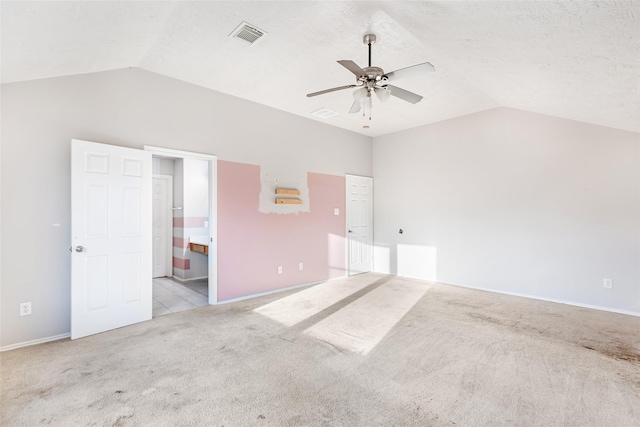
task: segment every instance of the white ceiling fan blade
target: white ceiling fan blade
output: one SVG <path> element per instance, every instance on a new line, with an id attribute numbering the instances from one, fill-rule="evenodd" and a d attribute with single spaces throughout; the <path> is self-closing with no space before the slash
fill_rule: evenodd
<path id="1" fill-rule="evenodd" d="M 312 93 L 310 93 L 305 96 L 310 97 L 332 92 L 351 88 L 356 87 L 356 85 L 347 85 L 345 86 L 337 87 L 320 91 Z"/>
<path id="2" fill-rule="evenodd" d="M 413 104 L 417 103 L 424 98 L 423 97 L 414 93 L 392 85 L 387 85 L 387 90 L 390 90 L 390 94 Z"/>
<path id="3" fill-rule="evenodd" d="M 411 77 L 429 72 L 435 71 L 435 68 L 430 63 L 426 62 L 397 70 L 396 70 L 386 74 L 386 77 L 391 81 L 403 78 Z"/>
<path id="4" fill-rule="evenodd" d="M 339 63 L 350 71 L 358 78 L 364 75 L 365 74 L 363 70 L 354 62 L 350 60 L 338 60 L 340 61 L 336 61 Z"/>
<path id="5" fill-rule="evenodd" d="M 349 114 L 353 114 L 359 112 L 361 109 L 361 103 L 357 100 L 355 100 L 350 110 L 349 109 Z"/>
<path id="6" fill-rule="evenodd" d="M 386 102 L 389 98 L 391 94 L 391 90 L 386 87 L 376 87 L 375 90 L 377 96 L 382 103 Z"/>

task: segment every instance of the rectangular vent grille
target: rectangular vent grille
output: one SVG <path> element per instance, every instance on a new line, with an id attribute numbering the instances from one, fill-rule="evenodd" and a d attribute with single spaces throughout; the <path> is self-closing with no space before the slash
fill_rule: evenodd
<path id="1" fill-rule="evenodd" d="M 311 115 L 320 118 L 325 119 L 338 115 L 338 113 L 334 111 L 330 110 L 326 108 L 322 108 L 313 112 L 309 114 Z"/>
<path id="2" fill-rule="evenodd" d="M 256 27 L 245 22 L 242 22 L 230 35 L 230 37 L 239 39 L 249 43 L 249 44 L 253 45 L 267 34 L 266 32 L 257 28 Z"/>

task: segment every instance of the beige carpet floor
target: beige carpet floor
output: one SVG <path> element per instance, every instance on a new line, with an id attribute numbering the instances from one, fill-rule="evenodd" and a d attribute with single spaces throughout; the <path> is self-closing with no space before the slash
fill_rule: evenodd
<path id="1" fill-rule="evenodd" d="M 0 353 L 1 383 L 0 426 L 548 426 L 638 426 L 640 422 L 640 318 L 442 285 L 373 274 L 366 274 L 298 290 L 223 305 L 202 307 L 74 341 L 64 340 Z"/>

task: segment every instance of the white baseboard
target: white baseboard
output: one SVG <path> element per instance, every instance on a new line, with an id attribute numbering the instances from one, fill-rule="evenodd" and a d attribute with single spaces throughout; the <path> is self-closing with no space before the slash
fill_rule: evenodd
<path id="1" fill-rule="evenodd" d="M 40 344 L 67 338 L 70 338 L 70 333 L 65 333 L 63 334 L 57 335 L 23 342 L 0 347 L 0 352 L 2 352 L 24 347 Z"/>
<path id="2" fill-rule="evenodd" d="M 184 279 L 175 275 L 171 277 L 172 279 L 177 281 L 180 282 L 186 282 L 199 280 L 208 279 L 208 276 L 192 278 Z"/>
<path id="3" fill-rule="evenodd" d="M 277 289 L 239 297 L 226 300 L 220 301 L 216 304 L 223 304 L 235 302 L 259 297 L 276 293 L 284 292 L 301 288 L 308 287 L 322 283 L 329 282 L 336 280 L 347 278 L 349 276 L 343 276 L 320 281 L 315 282 L 296 285 L 290 287 Z"/>
<path id="4" fill-rule="evenodd" d="M 592 309 L 640 317 L 640 312 L 636 312 L 627 310 L 623 310 L 600 306 L 556 299 L 548 298 L 527 294 L 503 291 L 480 287 L 441 282 L 434 282 L 437 283 L 460 287 L 479 290 L 501 294 L 526 298 L 537 300 L 550 302 Z"/>

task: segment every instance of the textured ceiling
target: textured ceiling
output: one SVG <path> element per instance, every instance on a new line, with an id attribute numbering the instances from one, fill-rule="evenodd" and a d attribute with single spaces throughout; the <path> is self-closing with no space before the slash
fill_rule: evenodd
<path id="1" fill-rule="evenodd" d="M 376 136 L 482 110 L 504 106 L 633 131 L 640 132 L 640 1 L 595 2 L 507 1 L 406 2 L 396 1 L 366 2 L 329 1 L 189 2 L 1 2 L 1 65 L 2 83 L 131 67 L 138 67 L 364 134 Z M 348 58 L 365 67 L 368 53 L 361 37 L 367 33 L 375 33 L 379 40 L 373 47 L 373 64 L 389 71 L 427 61 L 436 66 L 436 72 L 393 82 L 398 86 L 425 96 L 416 106 L 392 97 L 385 105 L 375 100 L 371 121 L 359 114 L 347 114 L 353 100 L 349 89 L 307 99 L 306 93 L 354 83 L 353 75 L 335 61 Z M 253 47 L 227 36 L 243 20 L 269 33 Z M 341 114 L 327 119 L 315 119 L 308 114 L 324 106 Z"/>

